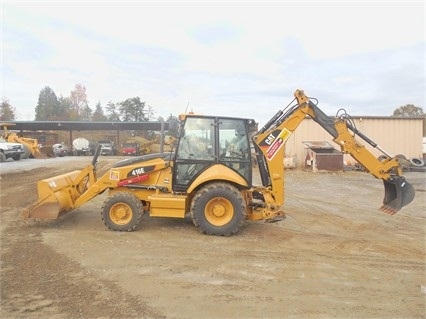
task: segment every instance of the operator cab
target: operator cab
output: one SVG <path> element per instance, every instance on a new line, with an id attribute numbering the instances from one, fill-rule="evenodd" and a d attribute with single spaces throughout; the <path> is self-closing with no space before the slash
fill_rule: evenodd
<path id="1" fill-rule="evenodd" d="M 199 116 L 191 114 L 187 114 L 183 116 L 183 120 L 179 135 L 178 143 L 175 155 L 175 161 L 173 179 L 173 190 L 177 192 L 185 192 L 193 180 L 208 168 L 214 165 L 224 165 L 230 168 L 236 172 L 247 181 L 248 185 L 251 185 L 252 176 L 251 171 L 251 156 L 250 137 L 248 133 L 256 131 L 257 125 L 254 120 L 241 118 L 226 118 L 210 116 Z"/>

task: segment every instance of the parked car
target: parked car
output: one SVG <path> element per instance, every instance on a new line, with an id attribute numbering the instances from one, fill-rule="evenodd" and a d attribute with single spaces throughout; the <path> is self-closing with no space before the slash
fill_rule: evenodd
<path id="1" fill-rule="evenodd" d="M 62 157 L 66 155 L 67 155 L 68 152 L 66 148 L 61 144 L 54 144 L 52 147 L 54 154 L 58 157 Z"/>
<path id="2" fill-rule="evenodd" d="M 7 142 L 4 138 L 0 138 L 0 162 L 2 162 L 7 161 L 5 160 L 11 158 L 14 160 L 19 160 L 21 159 L 21 155 L 25 153 L 25 149 L 23 145 L 19 143 Z"/>
<path id="3" fill-rule="evenodd" d="M 127 142 L 123 144 L 122 149 L 121 151 L 122 155 L 126 155 L 135 156 L 140 155 L 140 147 L 139 143 L 133 142 Z"/>
<path id="4" fill-rule="evenodd" d="M 100 140 L 99 142 L 98 140 L 98 145 L 101 145 L 101 155 L 107 155 L 111 156 L 113 155 L 117 155 L 117 152 L 115 146 L 113 142 L 109 140 Z"/>

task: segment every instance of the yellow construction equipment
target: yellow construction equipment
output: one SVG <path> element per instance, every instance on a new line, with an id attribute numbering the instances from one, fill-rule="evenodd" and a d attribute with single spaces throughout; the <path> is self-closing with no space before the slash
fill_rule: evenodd
<path id="1" fill-rule="evenodd" d="M 149 154 L 152 151 L 151 148 L 154 144 L 158 144 L 159 142 L 158 138 L 155 138 L 151 140 L 148 140 L 142 137 L 136 136 L 126 140 L 124 144 L 122 145 L 121 150 L 121 154 L 124 155 L 136 156 Z"/>
<path id="2" fill-rule="evenodd" d="M 0 126 L 3 131 L 3 137 L 6 141 L 10 142 L 21 143 L 24 147 L 28 153 L 30 157 L 37 158 L 43 158 L 56 157 L 53 151 L 52 146 L 40 146 L 37 139 L 19 136 L 16 132 L 9 130 L 9 127 L 13 126 L 13 123 L 0 123 Z"/>
<path id="3" fill-rule="evenodd" d="M 354 126 L 347 114 L 337 116 L 333 119 L 326 115 L 300 89 L 294 92 L 295 99 L 285 109 L 278 112 L 259 131 L 257 123 L 253 119 L 187 114 L 180 116 L 180 131 L 175 150 L 126 159 L 116 163 L 103 174 L 97 174 L 96 170 L 100 148 L 97 149 L 91 163 L 85 169 L 38 181 L 38 200 L 23 212 L 24 218 L 43 218 L 54 219 L 65 213 L 81 206 L 105 191 L 109 193 L 101 208 L 102 220 L 108 228 L 115 231 L 133 231 L 146 211 L 153 217 L 170 217 L 183 218 L 190 215 L 195 226 L 203 233 L 212 235 L 229 236 L 237 233 L 246 219 L 275 221 L 283 218 L 284 190 L 284 146 L 287 140 L 303 120 L 308 116 L 312 118 L 328 132 L 343 152 L 351 155 L 375 178 L 383 180 L 385 193 L 381 210 L 389 214 L 394 214 L 414 199 L 415 190 L 402 174 L 397 158 L 390 156 Z M 252 179 L 253 171 L 251 148 L 254 148 L 262 185 L 253 185 Z M 355 138 L 363 140 L 386 155 L 386 159 L 381 161 Z"/>

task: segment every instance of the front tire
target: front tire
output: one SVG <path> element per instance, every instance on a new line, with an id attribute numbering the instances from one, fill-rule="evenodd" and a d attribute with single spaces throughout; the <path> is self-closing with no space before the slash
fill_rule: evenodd
<path id="1" fill-rule="evenodd" d="M 235 187 L 229 184 L 219 182 L 209 184 L 201 188 L 194 197 L 191 206 L 191 215 L 193 223 L 201 232 L 209 235 L 226 236 L 230 236 L 238 232 L 245 220 L 246 216 L 246 208 L 244 199 L 239 190 Z"/>
<path id="2" fill-rule="evenodd" d="M 103 222 L 110 230 L 117 231 L 133 231 L 139 223 L 144 212 L 142 202 L 135 196 L 126 192 L 118 192 L 107 198 L 103 204 L 101 213 Z"/>

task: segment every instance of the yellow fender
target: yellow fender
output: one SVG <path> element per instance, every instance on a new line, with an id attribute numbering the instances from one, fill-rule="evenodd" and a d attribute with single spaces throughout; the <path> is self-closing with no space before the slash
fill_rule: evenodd
<path id="1" fill-rule="evenodd" d="M 234 171 L 226 166 L 221 164 L 217 164 L 212 166 L 207 169 L 194 180 L 190 186 L 187 191 L 190 195 L 197 187 L 207 182 L 210 182 L 216 180 L 221 180 L 226 181 L 243 186 L 244 187 L 250 187 L 247 183 L 244 178 L 243 178 L 238 174 Z"/>

